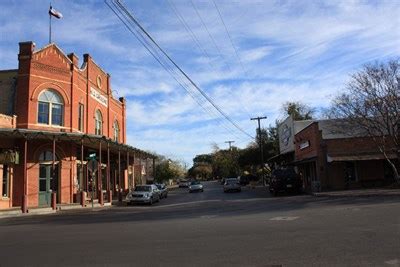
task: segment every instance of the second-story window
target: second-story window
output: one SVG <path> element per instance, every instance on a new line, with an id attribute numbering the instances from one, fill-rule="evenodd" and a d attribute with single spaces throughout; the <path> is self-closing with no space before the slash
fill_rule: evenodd
<path id="1" fill-rule="evenodd" d="M 63 125 L 63 111 L 64 103 L 62 97 L 55 91 L 50 89 L 46 89 L 39 95 L 38 102 L 38 123 L 61 126 Z"/>
<path id="2" fill-rule="evenodd" d="M 102 135 L 103 122 L 102 115 L 100 111 L 101 110 L 96 110 L 95 117 L 95 134 L 98 135 Z"/>
<path id="3" fill-rule="evenodd" d="M 114 125 L 114 140 L 115 142 L 119 142 L 119 136 L 120 132 L 119 125 L 117 120 L 115 120 Z"/>
<path id="4" fill-rule="evenodd" d="M 83 131 L 84 127 L 84 105 L 81 103 L 79 103 L 78 114 L 78 129 L 79 131 Z"/>

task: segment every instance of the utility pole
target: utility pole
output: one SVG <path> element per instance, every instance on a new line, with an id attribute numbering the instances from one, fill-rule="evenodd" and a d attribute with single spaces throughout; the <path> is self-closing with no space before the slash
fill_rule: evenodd
<path id="1" fill-rule="evenodd" d="M 264 168 L 264 159 L 263 150 L 261 134 L 260 120 L 268 118 L 265 116 L 263 117 L 257 117 L 249 119 L 251 120 L 257 120 L 258 122 L 258 128 L 259 142 L 261 158 L 261 163 L 262 177 L 262 181 L 263 185 L 265 185 Z"/>
<path id="2" fill-rule="evenodd" d="M 236 141 L 225 141 L 225 143 L 229 143 L 229 149 L 231 152 L 231 143 L 234 143 Z"/>

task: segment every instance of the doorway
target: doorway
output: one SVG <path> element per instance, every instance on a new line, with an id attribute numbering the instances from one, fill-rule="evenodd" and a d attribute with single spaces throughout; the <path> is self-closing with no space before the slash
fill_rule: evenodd
<path id="1" fill-rule="evenodd" d="M 57 192 L 58 190 L 58 172 L 58 164 L 54 166 L 54 173 L 53 170 L 53 166 L 50 164 L 40 164 L 39 167 L 39 206 L 50 206 L 51 204 L 51 193 L 53 192 Z"/>

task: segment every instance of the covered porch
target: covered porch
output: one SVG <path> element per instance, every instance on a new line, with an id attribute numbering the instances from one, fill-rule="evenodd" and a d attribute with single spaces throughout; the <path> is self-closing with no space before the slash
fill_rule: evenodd
<path id="1" fill-rule="evenodd" d="M 17 153 L 19 160 L 8 164 L 10 176 L 9 180 L 10 196 L 9 194 L 10 207 L 16 207 L 20 206 L 23 212 L 27 212 L 29 208 L 48 206 L 55 208 L 57 204 L 79 203 L 83 206 L 88 204 L 87 200 L 96 199 L 101 206 L 106 202 L 111 202 L 114 198 L 121 202 L 124 195 L 135 186 L 135 182 L 144 181 L 135 176 L 135 166 L 141 166 L 145 163 L 152 162 L 154 171 L 155 156 L 149 153 L 128 145 L 122 144 L 101 136 L 78 133 L 52 132 L 22 129 L 0 129 L 0 149 L 11 149 Z M 95 169 L 89 166 L 93 161 L 97 162 Z M 154 173 L 146 173 L 148 177 Z"/>

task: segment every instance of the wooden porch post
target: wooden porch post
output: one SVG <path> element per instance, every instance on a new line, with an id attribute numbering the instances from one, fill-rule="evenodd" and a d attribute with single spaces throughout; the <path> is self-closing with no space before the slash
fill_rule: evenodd
<path id="1" fill-rule="evenodd" d="M 121 152 L 119 147 L 118 150 L 118 200 L 121 204 L 122 200 L 121 185 Z"/>
<path id="2" fill-rule="evenodd" d="M 101 158 L 102 152 L 102 143 L 100 139 L 99 146 L 99 155 L 98 172 L 98 190 L 99 194 L 98 195 L 99 204 L 102 205 L 103 205 L 103 201 L 102 184 L 102 166 L 101 168 L 102 160 L 102 156 Z"/>
<path id="3" fill-rule="evenodd" d="M 131 189 L 129 187 L 130 183 L 129 170 L 129 150 L 127 150 L 127 171 L 128 185 L 128 189 Z"/>
<path id="4" fill-rule="evenodd" d="M 24 143 L 24 160 L 23 183 L 23 192 L 22 203 L 21 208 L 23 213 L 26 213 L 27 211 L 28 200 L 27 191 L 27 151 L 28 153 L 27 146 L 27 139 L 25 136 Z"/>
<path id="5" fill-rule="evenodd" d="M 88 183 L 87 176 L 88 175 L 84 176 L 84 162 L 83 164 L 84 158 L 84 152 L 83 137 L 81 140 L 81 177 L 85 180 L 81 182 L 86 184 L 85 185 L 85 189 L 84 191 L 83 187 L 81 190 L 81 205 L 84 206 L 85 206 L 86 200 L 86 196 L 85 191 L 88 190 Z"/>
<path id="6" fill-rule="evenodd" d="M 111 204 L 112 202 L 112 191 L 110 185 L 110 146 L 108 141 L 107 143 L 107 199 Z"/>
<path id="7" fill-rule="evenodd" d="M 56 152 L 55 154 L 56 146 L 56 140 L 55 136 L 53 136 L 52 151 L 52 181 L 51 185 L 52 189 L 51 194 L 51 206 L 54 211 L 56 209 L 57 195 L 58 188 L 55 188 L 55 166 Z"/>

